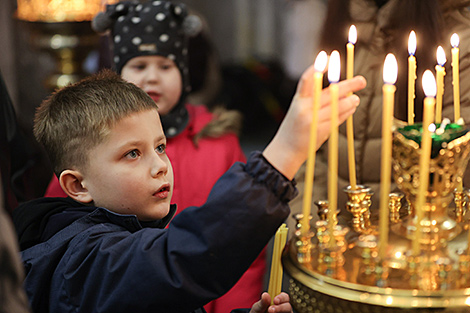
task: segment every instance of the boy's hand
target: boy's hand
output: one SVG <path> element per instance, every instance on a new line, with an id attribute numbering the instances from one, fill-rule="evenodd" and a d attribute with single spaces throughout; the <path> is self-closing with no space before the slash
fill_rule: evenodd
<path id="1" fill-rule="evenodd" d="M 286 292 L 282 292 L 278 295 L 274 297 L 274 304 L 270 306 L 271 300 L 270 295 L 266 292 L 264 292 L 261 297 L 262 298 L 251 307 L 250 313 L 267 313 L 265 312 L 272 313 L 292 313 L 292 309 L 291 305 L 289 301 L 289 296 Z"/>
<path id="2" fill-rule="evenodd" d="M 310 127 L 312 118 L 313 104 L 313 78 L 314 68 L 312 66 L 303 73 L 294 97 L 288 111 L 275 136 L 263 152 L 264 157 L 285 176 L 291 180 L 295 174 L 307 157 L 310 138 Z M 343 123 L 355 110 L 359 103 L 359 99 L 357 95 L 347 95 L 362 89 L 367 85 L 365 79 L 361 76 L 356 76 L 355 78 L 339 82 L 339 101 L 338 105 L 339 113 L 339 124 Z M 317 137 L 316 148 L 318 149 L 328 138 L 330 131 L 330 95 L 329 88 L 325 88 L 322 92 L 320 99 L 320 105 L 317 130 Z"/>

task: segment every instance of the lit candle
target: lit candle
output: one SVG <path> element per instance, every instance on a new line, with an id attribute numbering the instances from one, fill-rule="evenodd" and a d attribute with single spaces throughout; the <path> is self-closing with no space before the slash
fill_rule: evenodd
<path id="1" fill-rule="evenodd" d="M 351 25 L 349 32 L 347 47 L 347 67 L 346 78 L 349 79 L 353 78 L 354 72 L 354 46 L 357 40 L 357 31 L 355 25 Z"/>
<path id="2" fill-rule="evenodd" d="M 436 92 L 437 86 L 433 74 L 427 69 L 423 75 L 422 84 L 426 96 L 424 102 L 422 132 L 421 147 L 421 151 L 419 163 L 419 184 L 415 210 L 416 214 L 416 226 L 415 235 L 413 239 L 412 246 L 413 255 L 418 256 L 420 252 L 421 228 L 421 223 L 424 213 L 423 208 L 425 204 L 425 199 L 428 188 L 429 178 L 429 170 L 431 154 L 432 141 L 430 127 L 434 126 L 433 129 L 435 129 L 435 125 L 432 124 Z"/>
<path id="3" fill-rule="evenodd" d="M 330 86 L 329 85 L 331 100 L 331 122 L 330 135 L 328 143 L 328 199 L 329 203 L 328 216 L 328 224 L 330 235 L 330 247 L 334 247 L 335 241 L 333 234 L 335 226 L 335 221 L 334 216 L 337 209 L 337 187 L 338 165 L 338 110 L 339 92 L 337 83 L 339 82 L 340 76 L 340 57 L 339 52 L 335 50 L 331 54 L 329 62 L 328 75 Z"/>
<path id="4" fill-rule="evenodd" d="M 435 119 L 436 123 L 441 123 L 442 119 L 442 105 L 444 89 L 444 82 L 445 70 L 444 66 L 446 62 L 446 57 L 443 47 L 439 46 L 436 53 L 437 59 L 436 72 L 437 95 L 436 98 L 436 114 Z"/>
<path id="5" fill-rule="evenodd" d="M 392 54 L 388 54 L 385 59 L 383 71 L 383 78 L 384 82 L 383 89 L 382 141 L 381 158 L 381 173 L 380 196 L 379 229 L 379 256 L 383 261 L 385 257 L 385 251 L 388 241 L 389 215 L 389 196 L 391 181 L 391 164 L 392 142 L 392 131 L 394 103 L 395 85 L 397 78 L 398 67 L 396 57 Z"/>
<path id="6" fill-rule="evenodd" d="M 354 136 L 353 117 L 352 115 L 347 118 L 347 125 L 346 123 L 347 131 L 348 161 L 350 185 L 352 190 L 356 190 L 355 152 L 354 145 Z M 346 78 L 349 79 L 353 78 L 354 72 L 354 46 L 357 40 L 357 31 L 355 26 L 351 25 L 349 32 L 349 36 L 347 46 L 347 67 Z"/>
<path id="7" fill-rule="evenodd" d="M 415 32 L 411 31 L 409 36 L 408 47 L 409 56 L 408 61 L 408 122 L 411 126 L 414 122 L 414 106 L 415 90 L 416 70 L 416 60 L 415 56 L 417 41 Z"/>
<path id="8" fill-rule="evenodd" d="M 274 297 L 280 293 L 282 288 L 282 284 L 283 270 L 281 262 L 282 251 L 283 251 L 286 242 L 288 227 L 287 229 L 286 224 L 282 224 L 276 232 L 273 247 L 273 251 L 271 265 L 270 276 L 268 288 L 268 292 L 271 297 L 271 304 L 273 304 Z"/>
<path id="9" fill-rule="evenodd" d="M 454 106 L 454 122 L 457 123 L 460 117 L 460 101 L 459 78 L 459 36 L 455 33 L 451 36 L 452 54 L 452 61 L 453 83 Z"/>
<path id="10" fill-rule="evenodd" d="M 312 194 L 313 186 L 315 161 L 316 153 L 315 155 L 317 137 L 318 113 L 320 106 L 320 99 L 323 77 L 323 73 L 326 67 L 328 59 L 327 55 L 325 51 L 321 51 L 317 56 L 314 65 L 315 73 L 314 71 L 313 100 L 312 120 L 310 130 L 310 138 L 307 162 L 306 165 L 305 182 L 303 200 L 303 217 L 301 223 L 301 232 L 304 236 L 309 230 L 309 218 L 311 211 Z"/>
<path id="11" fill-rule="evenodd" d="M 453 85 L 454 107 L 454 122 L 459 124 L 460 114 L 460 98 L 459 75 L 459 36 L 455 33 L 451 36 L 451 40 L 452 50 L 451 48 L 452 56 L 452 64 Z M 462 192 L 463 190 L 463 183 L 461 177 L 457 177 L 457 191 Z"/>

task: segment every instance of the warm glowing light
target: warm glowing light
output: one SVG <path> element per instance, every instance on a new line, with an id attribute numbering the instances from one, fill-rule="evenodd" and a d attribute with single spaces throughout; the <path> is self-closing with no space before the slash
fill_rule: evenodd
<path id="1" fill-rule="evenodd" d="M 397 80 L 398 68 L 397 60 L 393 54 L 389 53 L 386 57 L 384 64 L 383 75 L 383 77 L 384 83 L 389 84 L 395 84 L 396 80 Z"/>
<path id="2" fill-rule="evenodd" d="M 442 46 L 438 46 L 436 54 L 437 59 L 437 63 L 441 66 L 445 66 L 444 65 L 446 62 L 446 57 L 444 49 L 443 50 Z"/>
<path id="3" fill-rule="evenodd" d="M 423 89 L 426 96 L 427 97 L 435 97 L 437 92 L 437 90 L 436 81 L 434 76 L 430 70 L 426 70 L 423 75 L 422 80 Z"/>
<path id="4" fill-rule="evenodd" d="M 29 21 L 56 22 L 83 21 L 90 21 L 99 12 L 104 9 L 104 5 L 118 2 L 118 0 L 109 0 L 105 1 L 99 0 L 43 0 L 39 1 L 25 0 L 17 0 L 17 10 L 16 15 L 18 19 Z"/>
<path id="5" fill-rule="evenodd" d="M 357 39 L 357 30 L 355 26 L 356 25 L 351 25 L 351 26 L 349 30 L 349 35 L 348 39 L 349 43 L 354 44 L 356 43 Z"/>
<path id="6" fill-rule="evenodd" d="M 340 79 L 340 56 L 338 51 L 334 50 L 331 54 L 330 57 L 328 71 L 328 79 L 330 83 L 334 83 L 339 81 Z"/>
<path id="7" fill-rule="evenodd" d="M 451 44 L 453 48 L 454 46 L 454 48 L 459 46 L 459 37 L 455 32 L 451 37 Z"/>
<path id="8" fill-rule="evenodd" d="M 320 72 L 324 72 L 325 69 L 328 61 L 327 53 L 325 51 L 321 51 L 317 56 L 315 60 L 314 67 L 315 71 Z"/>
<path id="9" fill-rule="evenodd" d="M 429 131 L 433 133 L 434 131 L 435 133 L 437 126 L 436 128 L 436 124 L 432 123 L 431 123 L 428 128 Z"/>
<path id="10" fill-rule="evenodd" d="M 467 297 L 465 301 L 465 304 L 468 306 L 470 306 L 470 297 Z"/>
<path id="11" fill-rule="evenodd" d="M 414 31 L 411 31 L 409 36 L 408 45 L 408 49 L 409 55 L 415 55 L 417 43 L 416 34 Z"/>
<path id="12" fill-rule="evenodd" d="M 386 298 L 386 303 L 387 305 L 391 305 L 393 302 L 393 297 L 389 296 Z"/>

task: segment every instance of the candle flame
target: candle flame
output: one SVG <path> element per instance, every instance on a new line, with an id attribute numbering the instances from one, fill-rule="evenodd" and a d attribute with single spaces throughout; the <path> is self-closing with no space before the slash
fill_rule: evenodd
<path id="1" fill-rule="evenodd" d="M 395 57 L 392 53 L 389 53 L 386 57 L 384 64 L 383 73 L 383 77 L 384 83 L 391 84 L 395 84 L 396 80 L 397 80 L 398 68 L 397 61 Z"/>
<path id="2" fill-rule="evenodd" d="M 326 67 L 328 60 L 327 53 L 324 51 L 320 51 L 315 60 L 314 67 L 315 71 L 323 73 Z"/>
<path id="3" fill-rule="evenodd" d="M 408 49 L 409 55 L 415 55 L 417 43 L 416 33 L 412 30 L 410 33 L 408 43 Z"/>
<path id="4" fill-rule="evenodd" d="M 459 37 L 455 32 L 451 37 L 451 43 L 452 47 L 456 48 L 457 47 L 459 46 Z"/>
<path id="5" fill-rule="evenodd" d="M 438 46 L 436 54 L 437 58 L 437 61 L 440 66 L 444 66 L 444 65 L 446 62 L 446 57 L 445 52 L 442 46 Z"/>
<path id="6" fill-rule="evenodd" d="M 423 75 L 422 79 L 422 83 L 424 91 L 426 97 L 435 97 L 437 92 L 436 80 L 433 74 L 430 70 L 426 70 Z"/>
<path id="7" fill-rule="evenodd" d="M 349 31 L 349 35 L 348 39 L 349 43 L 354 44 L 356 43 L 357 39 L 357 31 L 355 25 L 351 25 Z"/>
<path id="8" fill-rule="evenodd" d="M 328 69 L 328 79 L 330 83 L 334 83 L 339 81 L 340 77 L 340 56 L 338 51 L 334 50 L 331 54 L 330 57 Z"/>

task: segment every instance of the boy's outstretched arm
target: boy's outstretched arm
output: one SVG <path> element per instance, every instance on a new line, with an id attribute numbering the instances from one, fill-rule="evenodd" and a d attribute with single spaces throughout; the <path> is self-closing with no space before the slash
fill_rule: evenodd
<path id="1" fill-rule="evenodd" d="M 288 111 L 276 134 L 263 152 L 263 156 L 280 172 L 291 181 L 300 167 L 307 158 L 309 141 L 311 118 L 312 120 L 313 100 L 312 102 L 314 68 L 311 65 L 303 74 L 299 82 L 296 93 L 292 101 Z M 339 82 L 339 124 L 343 123 L 347 117 L 353 114 L 359 102 L 359 97 L 353 94 L 348 96 L 349 93 L 363 89 L 366 85 L 365 79 L 361 76 L 357 76 L 351 79 Z M 320 106 L 317 131 L 317 149 L 327 140 L 330 130 L 330 92 L 329 88 L 325 88 L 322 92 L 320 99 Z"/>
<path id="2" fill-rule="evenodd" d="M 282 292 L 278 295 L 274 297 L 274 304 L 270 306 L 271 302 L 271 296 L 266 292 L 264 292 L 261 297 L 262 298 L 251 307 L 250 313 L 292 313 L 292 307 L 289 301 L 289 296 L 286 292 Z"/>

